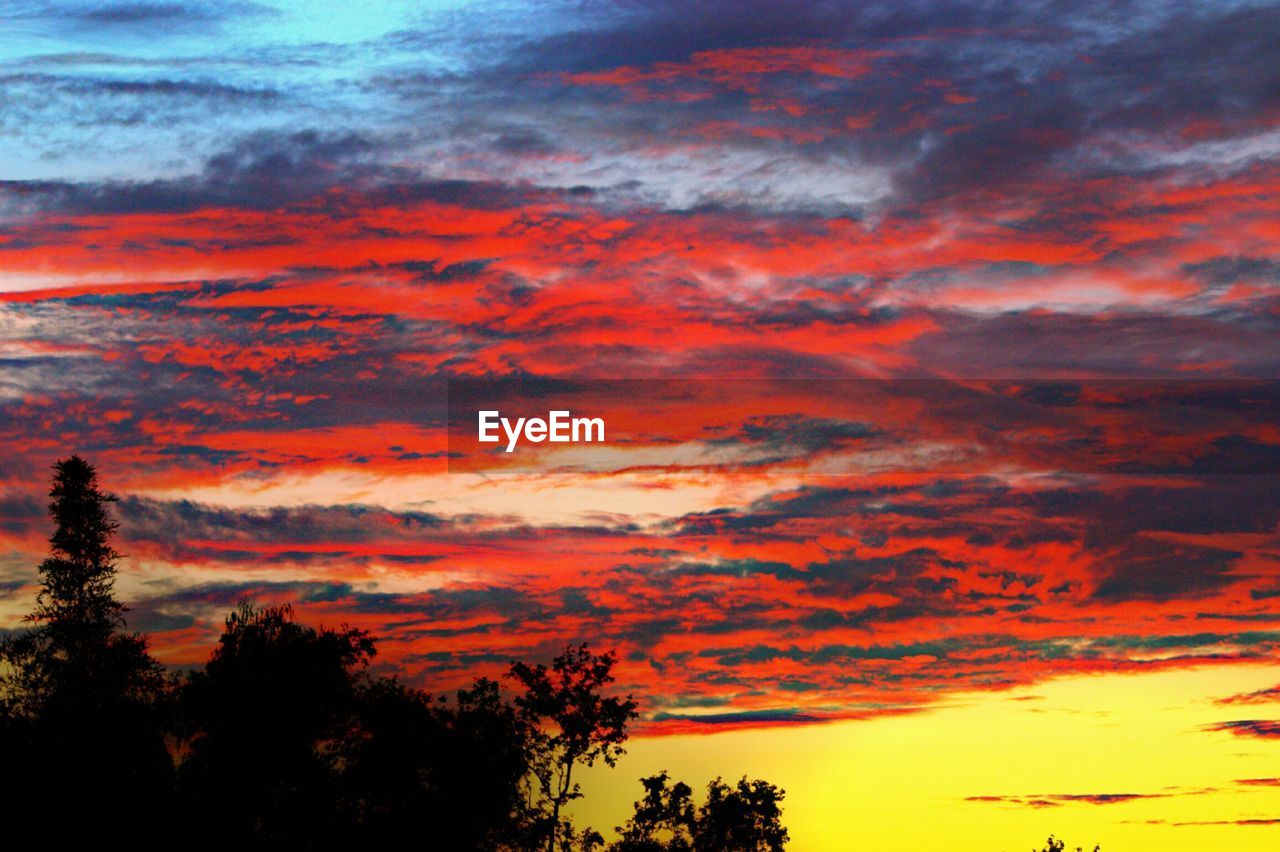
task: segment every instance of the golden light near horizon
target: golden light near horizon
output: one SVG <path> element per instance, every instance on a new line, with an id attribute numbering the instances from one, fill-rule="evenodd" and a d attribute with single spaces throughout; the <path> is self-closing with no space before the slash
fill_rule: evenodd
<path id="1" fill-rule="evenodd" d="M 1042 846 L 1049 833 L 1090 851 L 1097 842 L 1105 852 L 1158 849 L 1162 852 L 1270 852 L 1280 831 L 1280 740 L 1249 739 L 1210 729 L 1224 721 L 1280 713 L 1280 697 L 1268 704 L 1226 705 L 1217 701 L 1280 684 L 1280 665 L 1258 664 L 1133 674 L 1065 677 L 1008 691 L 957 694 L 919 712 L 855 721 L 735 730 L 715 734 L 634 739 L 616 770 L 589 770 L 584 783 L 589 799 L 577 811 L 591 824 L 610 827 L 624 821 L 641 789 L 637 779 L 665 770 L 699 790 L 712 778 L 763 777 L 786 789 L 785 816 L 796 852 L 944 850 L 948 852 L 1021 852 Z"/>

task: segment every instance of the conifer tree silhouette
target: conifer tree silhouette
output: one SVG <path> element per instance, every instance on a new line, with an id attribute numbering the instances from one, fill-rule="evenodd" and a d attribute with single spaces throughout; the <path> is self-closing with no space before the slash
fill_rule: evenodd
<path id="1" fill-rule="evenodd" d="M 100 490 L 94 468 L 75 454 L 55 465 L 49 510 L 54 526 L 48 557 L 39 566 L 41 585 L 34 610 L 25 620 L 32 627 L 0 643 L 0 716 L 8 765 L 1 807 L 13 810 L 6 831 L 38 831 L 43 838 L 77 842 L 94 833 L 128 830 L 135 835 L 160 832 L 167 810 L 172 768 L 162 729 L 167 681 L 163 668 L 148 654 L 145 637 L 124 632 L 126 608 L 113 595 L 118 555 L 110 543 L 117 526 L 107 509 L 116 498 Z"/>

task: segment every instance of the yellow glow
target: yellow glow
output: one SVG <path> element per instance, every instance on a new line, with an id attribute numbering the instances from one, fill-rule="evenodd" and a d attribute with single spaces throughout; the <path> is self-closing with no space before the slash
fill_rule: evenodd
<path id="1" fill-rule="evenodd" d="M 1280 787 L 1241 785 L 1239 779 L 1280 778 L 1280 742 L 1245 738 L 1204 728 L 1227 720 L 1280 718 L 1280 704 L 1220 705 L 1213 700 L 1280 684 L 1280 665 L 1215 667 L 1160 673 L 1066 678 L 1011 692 L 955 696 L 932 710 L 912 715 L 824 725 L 734 731 L 710 735 L 634 739 L 616 770 L 592 769 L 586 777 L 581 820 L 603 830 L 622 823 L 641 789 L 637 778 L 665 769 L 699 789 L 714 775 L 762 777 L 787 789 L 784 814 L 795 850 L 946 850 L 950 852 L 1024 852 L 1040 848 L 1051 831 L 1074 847 L 1101 843 L 1104 852 L 1268 852 L 1280 848 L 1280 825 L 1173 825 L 1280 817 Z M 1073 801 L 1052 807 L 965 801 L 969 796 L 1013 796 L 1108 793 L 1159 794 L 1163 797 L 1100 805 Z"/>

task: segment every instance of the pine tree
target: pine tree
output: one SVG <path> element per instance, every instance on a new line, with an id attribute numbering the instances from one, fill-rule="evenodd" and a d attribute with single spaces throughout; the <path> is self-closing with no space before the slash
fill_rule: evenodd
<path id="1" fill-rule="evenodd" d="M 160 665 L 148 653 L 145 637 L 123 632 L 126 608 L 113 596 L 118 554 L 110 545 L 116 526 L 107 509 L 116 498 L 99 490 L 95 469 L 76 455 L 56 463 L 49 511 L 55 525 L 48 556 L 39 567 L 41 587 L 33 612 L 25 619 L 31 629 L 0 641 L 0 734 L 10 766 L 0 804 L 13 831 L 24 827 L 70 842 L 82 841 L 87 831 L 108 831 L 115 827 L 144 833 L 158 821 L 172 769 L 160 722 L 167 679 Z"/>

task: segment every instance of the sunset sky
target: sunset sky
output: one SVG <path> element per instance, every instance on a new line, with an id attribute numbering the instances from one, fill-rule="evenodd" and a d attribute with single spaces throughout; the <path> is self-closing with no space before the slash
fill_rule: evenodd
<path id="1" fill-rule="evenodd" d="M 0 5 L 0 629 L 16 629 L 35 601 L 51 464 L 79 451 L 118 496 L 119 593 L 160 659 L 179 667 L 201 664 L 238 598 L 293 604 L 304 622 L 364 626 L 380 636 L 378 665 L 428 689 L 449 689 L 580 641 L 619 652 L 619 686 L 641 701 L 639 732 L 617 770 L 590 773 L 584 817 L 605 831 L 625 819 L 643 776 L 664 768 L 696 785 L 749 773 L 783 785 L 793 850 L 1028 850 L 1051 833 L 1107 851 L 1240 852 L 1280 848 L 1280 13 L 1276 2 L 484 2 L 9 2 Z M 513 388 L 574 388 L 618 427 L 605 457 L 525 455 L 514 469 L 464 468 L 446 414 L 451 381 L 496 379 Z M 593 380 L 645 380 L 592 399 Z"/>

